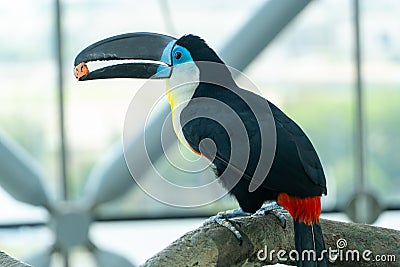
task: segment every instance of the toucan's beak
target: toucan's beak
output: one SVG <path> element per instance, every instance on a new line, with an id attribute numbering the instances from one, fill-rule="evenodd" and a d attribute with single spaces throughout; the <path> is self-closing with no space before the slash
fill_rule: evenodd
<path id="1" fill-rule="evenodd" d="M 176 40 L 174 37 L 153 33 L 129 33 L 108 38 L 95 43 L 89 46 L 79 53 L 75 59 L 74 66 L 74 73 L 76 78 L 81 81 L 86 80 L 117 78 L 149 78 L 154 76 L 157 78 L 166 78 L 170 76 L 171 71 L 169 67 L 171 66 L 171 51 Z M 101 68 L 90 72 L 86 63 L 96 61 L 110 61 L 108 60 L 117 61 L 117 64 Z"/>

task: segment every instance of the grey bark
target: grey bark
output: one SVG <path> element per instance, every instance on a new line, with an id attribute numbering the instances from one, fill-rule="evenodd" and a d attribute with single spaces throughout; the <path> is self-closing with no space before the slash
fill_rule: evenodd
<path id="1" fill-rule="evenodd" d="M 248 217 L 233 219 L 243 237 L 242 246 L 229 230 L 214 223 L 203 226 L 186 234 L 145 262 L 142 266 L 247 266 L 261 266 L 279 263 L 290 265 L 295 265 L 294 261 L 290 260 L 289 253 L 294 249 L 294 241 L 293 222 L 290 216 L 287 217 L 287 224 L 285 230 L 273 215 L 263 215 L 265 216 Z M 327 249 L 331 248 L 333 256 L 337 255 L 336 261 L 331 261 L 331 266 L 400 266 L 400 231 L 367 225 L 340 222 L 321 219 L 321 225 Z M 258 252 L 261 259 L 266 255 L 259 250 L 264 250 L 267 245 L 268 252 L 265 260 L 257 259 Z M 283 250 L 287 253 L 279 260 L 277 254 L 279 250 Z M 380 260 L 386 258 L 385 262 L 375 260 L 377 255 Z M 268 256 L 274 250 L 273 257 Z M 348 243 L 344 245 L 343 239 Z M 357 253 L 360 259 L 357 260 Z"/>
<path id="2" fill-rule="evenodd" d="M 5 253 L 1 251 L 0 252 L 0 267 L 27 267 L 31 266 L 24 263 L 13 258 Z"/>

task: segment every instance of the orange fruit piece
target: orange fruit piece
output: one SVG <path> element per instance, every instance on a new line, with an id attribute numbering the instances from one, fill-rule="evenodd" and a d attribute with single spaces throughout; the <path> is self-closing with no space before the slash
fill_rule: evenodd
<path id="1" fill-rule="evenodd" d="M 74 76 L 78 79 L 85 75 L 86 75 L 90 72 L 85 62 L 83 62 L 74 67 Z"/>

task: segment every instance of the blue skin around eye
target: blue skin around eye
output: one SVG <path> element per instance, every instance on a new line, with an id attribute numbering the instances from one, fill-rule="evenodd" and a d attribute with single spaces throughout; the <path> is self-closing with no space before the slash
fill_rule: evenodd
<path id="1" fill-rule="evenodd" d="M 186 63 L 194 60 L 192 58 L 189 51 L 185 48 L 178 45 L 173 49 L 172 54 L 172 60 L 173 66 L 175 66 L 179 64 Z M 180 52 L 182 54 L 181 58 L 177 59 L 174 56 L 176 52 Z"/>
<path id="2" fill-rule="evenodd" d="M 175 45 L 175 41 L 171 41 L 166 47 L 163 52 L 161 59 L 161 61 L 166 63 L 169 65 L 176 66 L 176 65 L 193 61 L 189 51 L 185 48 L 178 45 Z M 170 73 L 171 70 L 169 66 L 164 65 L 160 65 L 157 70 L 157 72 L 156 77 L 160 78 L 164 78 L 169 77 Z M 183 55 L 178 59 L 177 60 L 174 56 L 176 52 L 179 52 Z M 171 59 L 172 57 L 172 61 L 171 63 Z"/>

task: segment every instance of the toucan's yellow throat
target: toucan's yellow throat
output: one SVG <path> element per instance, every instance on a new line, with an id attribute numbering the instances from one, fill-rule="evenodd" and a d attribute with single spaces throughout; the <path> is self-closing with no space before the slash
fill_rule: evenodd
<path id="1" fill-rule="evenodd" d="M 190 147 L 182 133 L 182 126 L 180 122 L 180 115 L 181 111 L 185 108 L 191 99 L 195 91 L 199 84 L 200 71 L 194 62 L 187 63 L 181 64 L 174 66 L 170 77 L 166 82 L 167 87 L 166 90 L 168 101 L 171 107 L 173 128 L 180 142 L 187 147 L 190 148 Z"/>
<path id="2" fill-rule="evenodd" d="M 193 84 L 189 84 L 171 88 L 170 83 L 171 82 L 167 82 L 167 98 L 171 108 L 171 113 L 173 128 L 175 133 L 182 144 L 190 149 L 191 149 L 184 136 L 182 132 L 182 126 L 180 122 L 180 115 L 182 111 L 186 106 L 189 102 L 193 95 L 197 85 Z"/>

